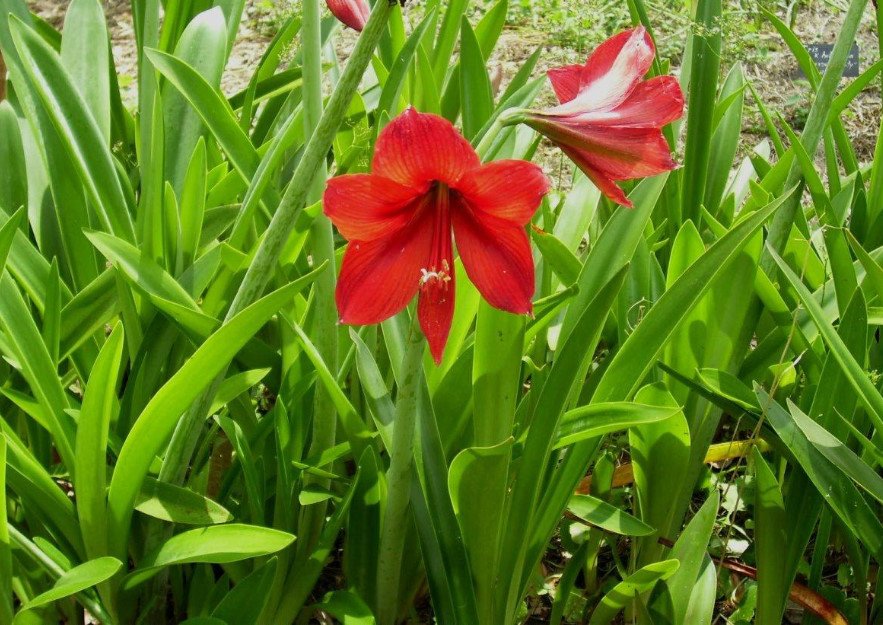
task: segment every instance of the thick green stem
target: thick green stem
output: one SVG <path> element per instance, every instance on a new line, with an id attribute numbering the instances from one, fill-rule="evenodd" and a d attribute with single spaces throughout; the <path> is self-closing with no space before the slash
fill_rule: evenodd
<path id="1" fill-rule="evenodd" d="M 370 18 L 357 42 L 345 69 L 305 150 L 273 218 L 228 312 L 228 319 L 256 300 L 264 290 L 274 271 L 275 265 L 312 187 L 307 181 L 311 182 L 325 158 L 376 47 L 384 31 L 391 8 L 387 2 L 377 1 Z"/>
<path id="2" fill-rule="evenodd" d="M 310 192 L 312 179 L 323 163 L 339 126 L 359 85 L 385 27 L 391 9 L 388 2 L 376 2 L 370 18 L 356 44 L 340 80 L 331 96 L 315 130 L 307 145 L 296 169 L 225 319 L 227 321 L 259 298 L 273 274 L 278 259 Z M 202 424 L 223 377 L 219 376 L 207 392 L 182 419 L 172 438 L 160 476 L 165 481 L 182 482 L 198 440 Z"/>
<path id="3" fill-rule="evenodd" d="M 379 625 L 394 625 L 399 605 L 398 596 L 403 551 L 408 525 L 408 511 L 418 393 L 423 374 L 422 363 L 424 348 L 423 336 L 419 329 L 415 316 L 410 332 L 402 369 L 403 375 L 398 391 L 392 445 L 390 452 L 390 464 L 387 474 L 387 485 L 388 495 L 379 551 L 377 589 L 377 615 Z"/>
<path id="4" fill-rule="evenodd" d="M 311 228 L 311 252 L 315 262 L 328 261 L 328 266 L 317 280 L 314 298 L 315 314 L 312 334 L 317 348 L 331 372 L 337 371 L 337 314 L 334 296 L 336 281 L 335 251 L 332 225 L 326 216 L 319 215 Z M 322 54 L 320 0 L 304 0 L 302 33 L 304 54 L 303 71 L 303 98 L 305 136 L 310 137 L 314 134 L 321 118 L 323 105 L 322 88 Z M 336 425 L 336 411 L 331 397 L 321 385 L 317 385 L 312 426 L 312 440 L 308 456 L 313 457 L 334 446 Z M 308 558 L 321 532 L 327 509 L 327 501 L 303 508 L 302 522 L 299 526 L 298 562 Z M 320 200 L 324 189 L 327 172 L 324 159 L 314 176 L 307 202 L 309 204 Z M 326 489 L 330 481 L 322 478 L 313 478 L 310 482 Z"/>

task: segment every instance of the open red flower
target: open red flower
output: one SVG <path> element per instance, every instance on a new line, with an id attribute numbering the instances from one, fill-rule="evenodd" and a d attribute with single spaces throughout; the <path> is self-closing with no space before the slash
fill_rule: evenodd
<path id="1" fill-rule="evenodd" d="M 366 0 L 326 0 L 329 9 L 337 19 L 347 26 L 357 31 L 361 32 L 368 20 L 370 13 L 370 8 Z"/>
<path id="2" fill-rule="evenodd" d="M 595 50 L 584 65 L 571 65 L 549 70 L 548 75 L 561 105 L 547 110 L 528 112 L 523 121 L 558 145 L 609 199 L 626 206 L 632 205 L 615 181 L 655 175 L 676 168 L 668 144 L 661 131 L 662 127 L 682 116 L 684 100 L 679 84 L 673 76 L 659 76 L 643 81 L 655 55 L 653 42 L 644 28 L 640 26 L 620 33 L 609 39 Z"/>
<path id="3" fill-rule="evenodd" d="M 417 314 L 435 362 L 440 362 L 451 325 L 454 308 L 453 235 L 467 275 L 490 305 L 517 314 L 531 313 L 534 288 L 534 267 L 526 227 L 550 185 L 538 165 L 519 160 L 501 160 L 482 165 L 472 146 L 446 119 L 409 108 L 383 128 L 376 143 L 371 174 L 349 174 L 330 179 L 324 195 L 324 211 L 349 243 L 343 259 L 336 295 L 341 322 L 358 325 L 377 323 L 398 313 L 419 293 Z"/>

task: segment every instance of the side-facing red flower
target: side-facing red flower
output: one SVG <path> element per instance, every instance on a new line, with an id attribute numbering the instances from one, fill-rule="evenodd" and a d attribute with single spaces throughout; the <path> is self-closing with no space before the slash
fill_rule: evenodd
<path id="1" fill-rule="evenodd" d="M 357 31 L 361 32 L 368 20 L 370 13 L 370 8 L 366 0 L 326 0 L 329 9 L 337 19 L 347 26 Z"/>
<path id="2" fill-rule="evenodd" d="M 349 243 L 343 259 L 336 295 L 341 322 L 356 325 L 374 324 L 397 314 L 419 293 L 417 314 L 435 362 L 440 363 L 451 325 L 454 308 L 453 236 L 467 275 L 491 306 L 517 314 L 531 313 L 534 288 L 534 268 L 526 227 L 550 185 L 538 165 L 519 160 L 501 160 L 482 165 L 470 143 L 444 118 L 408 109 L 382 129 L 376 144 L 371 173 L 345 175 L 330 179 L 324 195 L 324 211 Z"/>
<path id="3" fill-rule="evenodd" d="M 655 54 L 653 42 L 644 28 L 640 26 L 620 33 L 607 40 L 594 51 L 584 65 L 572 65 L 552 69 L 547 73 L 561 105 L 544 111 L 529 111 L 523 121 L 558 145 L 609 199 L 626 206 L 632 205 L 615 181 L 655 175 L 673 169 L 675 164 L 660 128 L 683 116 L 684 97 L 676 79 L 669 75 L 643 80 L 652 63 Z"/>

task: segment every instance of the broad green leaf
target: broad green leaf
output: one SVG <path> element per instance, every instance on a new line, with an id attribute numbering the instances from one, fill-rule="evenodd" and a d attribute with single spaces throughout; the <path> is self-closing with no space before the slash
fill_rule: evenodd
<path id="1" fill-rule="evenodd" d="M 755 392 L 768 421 L 787 449 L 793 456 L 831 509 L 868 549 L 877 558 L 883 557 L 883 524 L 853 483 L 837 468 L 826 459 L 809 441 L 793 420 L 790 414 L 775 401 L 759 386 L 755 386 Z"/>
<path id="2" fill-rule="evenodd" d="M 532 229 L 531 237 L 546 261 L 564 285 L 571 285 L 578 279 L 582 266 L 579 260 L 567 247 L 564 243 L 552 234 Z"/>
<path id="3" fill-rule="evenodd" d="M 512 442 L 510 438 L 492 447 L 471 447 L 463 450 L 452 460 L 449 472 L 448 485 L 452 504 L 459 523 L 474 577 L 476 600 L 481 624 L 493 622 L 494 616 L 493 608 L 499 553 L 499 539 L 508 478 L 508 468 Z"/>
<path id="4" fill-rule="evenodd" d="M 109 147 L 104 141 L 100 129 L 69 75 L 64 69 L 56 53 L 39 35 L 17 18 L 12 18 L 10 26 L 17 49 L 22 58 L 22 66 L 32 89 L 43 105 L 70 159 L 89 198 L 97 210 L 102 223 L 107 230 L 126 240 L 134 240 L 134 228 L 128 209 L 129 203 L 125 197 Z"/>
<path id="5" fill-rule="evenodd" d="M 836 437 L 791 404 L 790 413 L 796 425 L 811 444 L 828 460 L 879 502 L 883 503 L 883 480 L 873 468 L 866 463 Z"/>
<path id="6" fill-rule="evenodd" d="M 753 448 L 753 459 L 756 479 L 754 509 L 755 533 L 755 555 L 757 562 L 758 597 L 757 614 L 757 622 L 760 625 L 781 623 L 788 592 L 788 581 L 785 577 L 785 562 L 781 555 L 781 546 L 786 543 L 785 510 L 782 494 L 778 481 L 758 450 Z"/>
<path id="7" fill-rule="evenodd" d="M 110 144 L 111 115 L 110 76 L 110 51 L 107 26 L 102 5 L 99 0 L 72 0 L 66 11 L 60 55 L 61 61 L 86 104 L 86 109 L 93 116 L 106 145 Z"/>
<path id="8" fill-rule="evenodd" d="M 327 594 L 317 606 L 334 617 L 343 625 L 375 625 L 375 618 L 370 608 L 356 595 L 350 592 L 342 590 L 336 590 Z"/>
<path id="9" fill-rule="evenodd" d="M 666 420 L 680 413 L 682 408 L 676 406 L 654 405 L 631 402 L 601 402 L 579 407 L 565 413 L 561 420 L 554 446 L 558 448 L 601 435 L 649 423 Z"/>
<path id="10" fill-rule="evenodd" d="M 583 521 L 612 533 L 628 536 L 647 536 L 654 533 L 655 529 L 639 519 L 600 499 L 587 495 L 574 495 L 567 508 L 570 513 L 578 517 Z"/>
<path id="11" fill-rule="evenodd" d="M 695 622 L 686 618 L 692 602 L 700 600 L 694 598 L 697 580 L 702 574 L 703 566 L 709 559 L 707 553 L 720 503 L 719 493 L 716 489 L 690 521 L 677 540 L 669 555 L 680 562 L 679 570 L 658 587 L 659 593 L 650 604 L 651 613 L 660 614 L 666 605 L 670 606 L 671 612 L 670 621 L 677 624 L 689 625 Z"/>
<path id="12" fill-rule="evenodd" d="M 677 571 L 679 564 L 678 560 L 671 559 L 653 563 L 642 568 L 620 582 L 604 595 L 600 603 L 593 612 L 588 625 L 609 625 L 617 615 L 621 611 L 641 594 L 651 589 L 658 581 L 667 579 Z"/>
<path id="13" fill-rule="evenodd" d="M 617 353 L 601 379 L 594 395 L 596 401 L 620 400 L 627 399 L 642 382 L 646 374 L 653 365 L 658 354 L 682 317 L 686 315 L 708 290 L 718 275 L 737 257 L 744 246 L 762 224 L 790 197 L 790 193 L 780 197 L 735 225 L 730 231 L 707 250 L 703 256 L 689 267 L 672 287 L 666 291 L 654 305 Z"/>
<path id="14" fill-rule="evenodd" d="M 16 353 L 10 355 L 18 360 L 23 375 L 42 407 L 60 455 L 66 466 L 73 470 L 74 464 L 74 426 L 69 416 L 64 412 L 69 406 L 69 402 L 56 371 L 55 365 L 22 296 L 8 272 L 4 272 L 0 278 L 0 324 L 5 332 L 6 338 Z"/>
<path id="15" fill-rule="evenodd" d="M 460 94 L 461 112 L 463 123 L 463 134 L 470 141 L 476 138 L 479 131 L 491 116 L 494 108 L 490 82 L 488 78 L 485 58 L 482 53 L 474 32 L 468 20 L 463 16 L 461 27 L 460 74 Z"/>
<path id="16" fill-rule="evenodd" d="M 122 562 L 112 557 L 103 557 L 88 561 L 67 571 L 58 578 L 51 589 L 36 596 L 22 606 L 19 615 L 26 611 L 69 597 L 108 580 L 123 568 Z"/>
<path id="17" fill-rule="evenodd" d="M 175 57 L 192 68 L 213 88 L 218 88 L 226 60 L 227 42 L 227 32 L 223 13 L 219 6 L 215 7 L 196 15 L 185 28 L 175 48 Z M 166 89 L 162 97 L 164 126 L 167 132 L 174 131 L 173 140 L 165 141 L 165 151 L 163 163 L 165 180 L 169 181 L 177 194 L 181 195 L 188 165 L 198 141 L 205 132 L 200 113 L 189 106 L 185 95 L 178 90 Z"/>
<path id="18" fill-rule="evenodd" d="M 658 536 L 670 536 L 680 527 L 681 521 L 677 507 L 672 504 L 681 498 L 683 488 L 692 489 L 692 484 L 682 484 L 682 476 L 688 471 L 691 439 L 688 423 L 682 411 L 678 410 L 669 419 L 640 425 L 629 429 L 629 438 L 635 482 L 635 488 L 641 519 L 650 526 L 656 528 L 658 533 L 641 541 L 639 547 L 638 566 L 655 561 L 661 557 L 664 548 L 658 543 Z M 635 397 L 635 402 L 678 408 L 677 402 L 662 383 L 657 383 L 642 388 Z"/>
<path id="19" fill-rule="evenodd" d="M 868 410 L 868 414 L 878 430 L 883 428 L 883 397 L 849 351 L 842 339 L 828 322 L 822 308 L 801 280 L 772 248 L 767 247 L 771 256 L 797 294 L 821 334 L 831 353 L 840 365 L 845 375 Z"/>
<path id="20" fill-rule="evenodd" d="M 77 424 L 75 455 L 75 490 L 77 501 L 77 510 L 87 556 L 91 558 L 107 555 L 106 494 L 107 458 L 107 447 L 110 425 L 117 407 L 116 392 L 124 345 L 124 333 L 122 324 L 117 324 L 105 343 L 91 370 L 85 390 Z"/>
<path id="21" fill-rule="evenodd" d="M 275 553 L 290 545 L 296 539 L 292 534 L 269 528 L 259 526 L 239 524 L 215 525 L 183 532 L 168 539 L 154 551 L 146 555 L 138 564 L 138 568 L 127 576 L 123 583 L 124 587 L 130 588 L 144 581 L 158 568 L 188 563 L 209 563 L 218 564 L 231 563 Z"/>
<path id="22" fill-rule="evenodd" d="M 255 625 L 270 597 L 270 590 L 278 564 L 278 557 L 273 557 L 234 586 L 217 605 L 212 612 L 211 616 L 226 623 L 240 625 Z"/>
<path id="23" fill-rule="evenodd" d="M 146 478 L 136 502 L 135 509 L 142 513 L 154 518 L 178 524 L 191 525 L 209 525 L 226 523 L 232 520 L 233 516 L 228 510 L 216 502 L 192 490 L 150 478 Z"/>
<path id="24" fill-rule="evenodd" d="M 209 337 L 159 391 L 155 393 L 134 424 L 121 449 L 111 482 L 108 496 L 109 536 L 113 553 L 124 552 L 132 511 L 150 466 L 169 438 L 179 418 L 218 375 L 225 369 L 236 354 L 273 314 L 293 298 L 300 286 L 295 282 L 272 293 L 247 308 L 223 325 Z"/>

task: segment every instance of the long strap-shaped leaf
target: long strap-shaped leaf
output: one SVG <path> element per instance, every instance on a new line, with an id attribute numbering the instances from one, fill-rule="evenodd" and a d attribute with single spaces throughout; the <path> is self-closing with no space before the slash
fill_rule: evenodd
<path id="1" fill-rule="evenodd" d="M 10 24 L 13 40 L 22 59 L 21 67 L 33 91 L 43 104 L 48 115 L 66 149 L 88 195 L 96 208 L 105 228 L 116 235 L 130 241 L 134 241 L 134 228 L 126 199 L 110 151 L 95 120 L 54 50 L 38 34 L 16 17 L 11 17 Z"/>
<path id="2" fill-rule="evenodd" d="M 766 249 L 795 291 L 819 330 L 820 334 L 851 384 L 868 410 L 868 415 L 878 430 L 883 430 L 883 397 L 851 353 L 833 327 L 829 324 L 821 307 L 800 279 L 770 245 Z"/>
<path id="3" fill-rule="evenodd" d="M 205 342 L 169 381 L 154 395 L 133 426 L 121 450 L 111 482 L 108 498 L 108 522 L 110 551 L 124 556 L 129 524 L 137 497 L 154 457 L 161 452 L 181 415 L 212 381 L 217 376 L 221 374 L 236 354 L 261 327 L 301 288 L 301 284 L 293 283 L 270 294 L 244 310 L 226 323 Z"/>
<path id="4" fill-rule="evenodd" d="M 614 357 L 599 383 L 592 401 L 625 401 L 632 396 L 656 361 L 658 355 L 678 326 L 679 321 L 698 303 L 714 281 L 739 254 L 752 235 L 775 213 L 790 196 L 792 191 L 785 194 L 743 220 L 722 237 L 698 260 L 687 269 L 673 286 L 663 294 Z M 576 444 L 553 476 L 544 496 L 536 508 L 540 512 L 531 535 L 530 555 L 525 562 L 526 568 L 540 556 L 545 539 L 551 534 L 559 516 L 597 447 L 598 439 Z"/>

